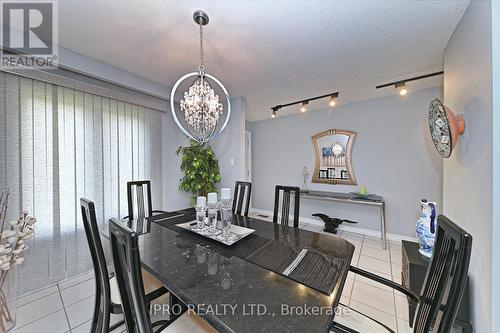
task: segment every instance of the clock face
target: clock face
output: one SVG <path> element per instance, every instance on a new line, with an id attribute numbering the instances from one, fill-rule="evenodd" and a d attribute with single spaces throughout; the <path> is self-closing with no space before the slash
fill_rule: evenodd
<path id="1" fill-rule="evenodd" d="M 452 149 L 452 143 L 451 134 L 448 117 L 447 116 L 446 111 L 442 103 L 439 99 L 434 99 L 431 103 L 429 109 L 429 113 L 428 117 L 430 130 L 433 143 L 438 151 L 443 157 L 447 158 L 451 155 Z"/>

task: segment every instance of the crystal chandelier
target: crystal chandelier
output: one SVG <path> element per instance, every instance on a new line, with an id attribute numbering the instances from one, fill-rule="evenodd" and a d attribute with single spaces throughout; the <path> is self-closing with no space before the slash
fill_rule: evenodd
<path id="1" fill-rule="evenodd" d="M 219 80 L 205 72 L 203 52 L 203 26 L 209 23 L 208 15 L 203 11 L 199 10 L 194 12 L 193 17 L 194 21 L 199 25 L 200 31 L 200 64 L 197 72 L 186 74 L 177 81 L 172 89 L 170 101 L 171 111 L 175 121 L 179 128 L 189 137 L 199 142 L 206 142 L 213 138 L 222 132 L 228 123 L 230 115 L 230 104 L 229 95 L 226 89 Z M 177 116 L 174 97 L 177 89 L 181 82 L 191 77 L 197 77 L 185 93 L 179 104 L 180 110 L 184 115 L 185 126 L 182 125 Z M 216 92 L 209 83 L 209 79 L 214 82 L 224 92 L 227 106 L 224 118 L 224 106 Z M 218 126 L 221 119 L 224 119 L 222 126 Z"/>

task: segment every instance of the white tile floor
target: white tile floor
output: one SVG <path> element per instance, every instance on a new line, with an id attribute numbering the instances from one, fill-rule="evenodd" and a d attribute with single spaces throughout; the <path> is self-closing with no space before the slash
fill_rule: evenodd
<path id="1" fill-rule="evenodd" d="M 21 297 L 17 311 L 17 324 L 14 333 L 64 333 L 68 332 L 77 333 L 90 332 L 90 321 L 93 312 L 94 290 L 94 276 L 92 271 L 78 276 Z M 400 293 L 355 274 L 349 273 L 341 298 L 341 303 L 368 315 L 384 323 L 398 333 L 405 333 L 410 332 L 408 324 L 408 311 L 407 299 Z M 339 236 L 344 238 L 357 247 L 351 264 L 385 277 L 399 283 L 401 282 L 401 243 L 396 241 L 389 241 L 388 250 L 382 250 L 380 239 L 360 234 L 339 231 Z M 300 222 L 300 228 L 316 232 L 321 232 L 322 227 Z M 177 326 L 175 332 L 192 332 L 191 328 L 181 324 Z"/>

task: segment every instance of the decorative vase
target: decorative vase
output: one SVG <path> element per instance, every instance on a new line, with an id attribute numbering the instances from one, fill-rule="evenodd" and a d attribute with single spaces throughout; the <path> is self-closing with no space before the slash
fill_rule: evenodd
<path id="1" fill-rule="evenodd" d="M 35 216 L 28 215 L 28 211 L 24 210 L 21 215 L 17 220 L 6 221 L 7 215 L 8 204 L 10 191 L 0 193 L 0 333 L 3 333 L 12 330 L 16 322 L 17 298 L 18 283 L 17 270 L 17 266 L 25 261 L 21 254 L 28 249 L 27 241 L 33 237 L 34 227 L 36 220 Z"/>
<path id="2" fill-rule="evenodd" d="M 17 265 L 13 265 L 9 270 L 2 270 L 0 273 L 0 333 L 4 333 L 9 331 L 13 329 L 15 325 L 16 321 L 17 293 Z"/>
<path id="3" fill-rule="evenodd" d="M 416 234 L 420 245 L 419 249 L 419 253 L 427 258 L 431 258 L 435 240 L 435 236 L 437 224 L 436 217 L 436 202 L 429 202 L 425 199 L 421 199 L 421 213 L 416 225 Z"/>

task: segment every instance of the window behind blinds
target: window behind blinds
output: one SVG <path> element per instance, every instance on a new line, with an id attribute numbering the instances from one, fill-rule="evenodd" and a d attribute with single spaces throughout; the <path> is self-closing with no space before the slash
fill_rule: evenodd
<path id="1" fill-rule="evenodd" d="M 79 202 L 80 197 L 87 197 L 95 202 L 98 223 L 107 223 L 109 217 L 122 217 L 127 215 L 126 181 L 150 178 L 152 185 L 153 207 L 161 207 L 161 129 L 160 112 L 130 103 L 7 73 L 0 72 L 0 192 L 10 188 L 9 218 L 15 218 L 24 208 L 37 217 L 35 237 L 31 240 L 24 264 L 20 267 L 22 278 L 21 292 L 38 288 L 92 268 L 81 217 Z"/>

